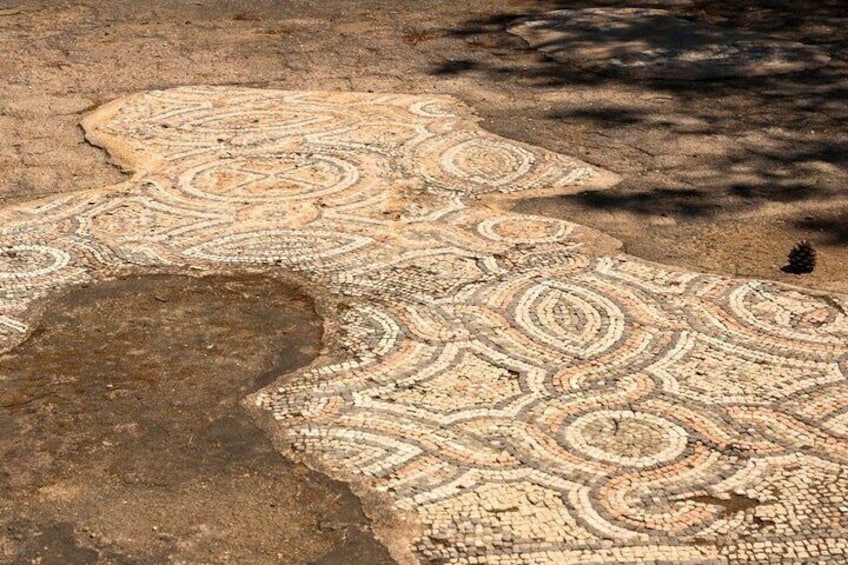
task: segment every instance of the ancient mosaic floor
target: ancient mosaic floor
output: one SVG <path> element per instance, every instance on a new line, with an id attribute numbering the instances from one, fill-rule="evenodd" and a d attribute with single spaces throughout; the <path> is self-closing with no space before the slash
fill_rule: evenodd
<path id="1" fill-rule="evenodd" d="M 143 93 L 108 105 L 86 120 L 88 136 L 138 172 L 124 185 L 48 198 L 0 209 L 1 348 L 15 347 L 35 323 L 46 295 L 63 287 L 107 278 L 124 269 L 267 270 L 293 272 L 321 297 L 327 317 L 328 352 L 319 361 L 251 399 L 274 416 L 279 437 L 297 458 L 378 497 L 416 526 L 406 539 L 408 550 L 420 560 L 450 563 L 718 562 L 841 561 L 848 559 L 848 300 L 764 282 L 682 272 L 627 257 L 598 255 L 590 231 L 573 223 L 501 212 L 494 204 L 510 196 L 610 187 L 616 177 L 571 158 L 497 137 L 480 130 L 468 109 L 449 97 L 316 93 L 200 88 Z"/>

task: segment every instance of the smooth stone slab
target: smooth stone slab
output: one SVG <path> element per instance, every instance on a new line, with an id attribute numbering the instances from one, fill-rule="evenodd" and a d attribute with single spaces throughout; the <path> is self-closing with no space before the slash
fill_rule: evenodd
<path id="1" fill-rule="evenodd" d="M 666 10 L 638 8 L 593 8 L 553 11 L 513 22 L 507 29 L 555 60 L 595 72 L 645 79 L 652 78 L 691 80 L 774 75 L 813 69 L 828 64 L 830 57 L 815 47 L 766 35 L 739 31 L 712 25 L 691 22 L 676 17 Z"/>

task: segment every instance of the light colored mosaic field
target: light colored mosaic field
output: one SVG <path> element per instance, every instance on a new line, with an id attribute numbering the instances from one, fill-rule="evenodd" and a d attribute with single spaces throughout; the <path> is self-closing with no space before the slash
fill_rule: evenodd
<path id="1" fill-rule="evenodd" d="M 0 209 L 0 347 L 7 351 L 27 336 L 48 294 L 72 285 L 104 279 L 127 269 L 263 270 L 292 272 L 320 295 L 326 307 L 328 348 L 320 361 L 254 396 L 253 402 L 273 415 L 277 436 L 296 458 L 382 498 L 415 526 L 405 539 L 409 553 L 426 562 L 467 563 L 710 562 L 843 561 L 848 559 L 848 300 L 769 283 L 677 271 L 627 257 L 597 255 L 590 244 L 597 235 L 573 223 L 501 212 L 493 205 L 499 197 L 604 188 L 617 178 L 574 159 L 491 135 L 479 129 L 469 110 L 451 98 L 398 95 L 306 93 L 212 88 L 185 88 L 141 94 L 107 105 L 85 121 L 88 136 L 138 172 L 124 185 L 43 199 Z"/>

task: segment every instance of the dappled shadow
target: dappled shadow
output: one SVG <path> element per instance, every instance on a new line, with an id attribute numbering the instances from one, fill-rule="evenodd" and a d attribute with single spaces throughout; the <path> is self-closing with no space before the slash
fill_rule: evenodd
<path id="1" fill-rule="evenodd" d="M 451 30 L 454 35 L 461 36 L 498 32 L 517 19 L 560 9 L 576 9 L 606 7 L 667 9 L 682 19 L 726 26 L 743 26 L 754 31 L 764 33 L 775 33 L 801 30 L 811 21 L 848 17 L 848 5 L 842 0 L 739 0 L 731 2 L 724 0 L 694 0 L 688 3 L 671 3 L 658 0 L 635 3 L 629 0 L 607 0 L 601 4 L 588 0 L 537 0 L 532 10 L 502 12 L 466 20 L 462 25 Z M 825 36 L 811 31 L 809 37 L 804 37 L 805 43 L 838 43 L 838 38 Z"/>
<path id="2" fill-rule="evenodd" d="M 702 0 L 676 7 L 648 1 L 639 6 L 669 9 L 683 19 L 731 27 L 748 32 L 775 34 L 784 39 L 816 45 L 831 57 L 830 65 L 793 74 L 705 80 L 643 79 L 598 73 L 556 62 L 524 44 L 512 43 L 510 50 L 499 49 L 495 56 L 477 57 L 467 52 L 461 61 L 440 63 L 430 70 L 437 75 L 446 69 L 500 82 L 507 74 L 531 91 L 580 90 L 593 93 L 544 110 L 543 118 L 571 127 L 582 148 L 602 150 L 605 157 L 595 164 L 616 170 L 608 162 L 636 162 L 635 172 L 662 168 L 667 180 L 649 187 L 638 175 L 623 169 L 624 183 L 606 193 L 568 196 L 598 210 L 622 210 L 649 215 L 667 213 L 686 218 L 749 211 L 772 202 L 825 204 L 847 196 L 845 191 L 848 162 L 848 66 L 844 65 L 848 24 L 848 3 L 833 0 L 809 1 L 751 0 L 727 3 Z M 449 32 L 483 48 L 497 42 L 479 40 L 480 36 L 510 37 L 504 28 L 517 19 L 556 9 L 597 7 L 596 3 L 563 0 L 538 2 L 531 11 L 506 11 L 483 18 L 470 19 Z M 631 29 L 648 46 L 663 45 L 652 29 Z M 841 240 L 845 232 L 836 221 L 819 226 Z M 632 7 L 632 3 L 609 1 L 604 5 Z M 674 135 L 692 146 L 675 147 Z M 648 137 L 654 133 L 664 136 L 659 142 Z"/>
<path id="3" fill-rule="evenodd" d="M 623 107 L 613 107 L 609 106 L 600 108 L 595 107 L 585 108 L 577 108 L 554 110 L 548 113 L 549 118 L 557 120 L 581 120 L 619 125 L 637 124 L 644 121 L 646 112 L 638 109 Z"/>
<path id="4" fill-rule="evenodd" d="M 795 202 L 815 197 L 817 192 L 814 187 L 810 187 L 806 185 L 797 183 L 792 183 L 765 188 L 761 185 L 747 184 L 740 183 L 731 185 L 728 194 L 749 200 L 758 199 L 766 199 L 771 201 L 784 203 Z"/>
<path id="5" fill-rule="evenodd" d="M 829 61 L 829 57 L 816 48 L 795 42 L 775 40 L 773 36 L 681 19 L 666 10 L 626 9 L 605 9 L 556 12 L 524 20 L 507 29 L 522 37 L 533 47 L 560 62 L 601 73 L 642 79 L 693 80 L 771 75 L 820 67 Z"/>
<path id="6" fill-rule="evenodd" d="M 762 200 L 785 203 L 798 202 L 820 197 L 815 188 L 796 183 L 765 189 L 757 185 L 739 183 L 731 185 L 729 189 L 722 192 L 695 189 L 662 187 L 641 191 L 588 191 L 559 198 L 574 202 L 584 206 L 611 211 L 623 211 L 646 216 L 669 216 L 686 219 L 691 219 L 715 216 L 729 211 L 740 212 L 753 211 L 759 206 Z M 721 197 L 732 199 L 731 203 Z"/>
<path id="7" fill-rule="evenodd" d="M 570 198 L 584 205 L 609 210 L 621 210 L 647 215 L 668 215 L 688 217 L 695 217 L 717 212 L 718 208 L 716 204 L 712 202 L 707 194 L 701 191 L 682 189 L 658 188 L 654 190 L 621 194 L 612 192 L 585 192 L 575 195 Z"/>
<path id="8" fill-rule="evenodd" d="M 439 64 L 433 69 L 432 73 L 437 76 L 443 76 L 456 75 L 466 71 L 474 70 L 479 68 L 479 63 L 475 61 L 466 59 L 453 60 L 445 61 Z"/>
<path id="9" fill-rule="evenodd" d="M 844 244 L 848 243 L 848 209 L 843 209 L 838 211 L 818 214 L 814 216 L 808 216 L 794 222 L 794 226 L 798 228 L 819 231 L 827 235 L 826 243 L 837 244 Z"/>

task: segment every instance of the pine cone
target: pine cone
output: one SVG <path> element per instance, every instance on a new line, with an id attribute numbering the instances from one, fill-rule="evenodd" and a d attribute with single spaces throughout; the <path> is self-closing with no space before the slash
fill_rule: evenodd
<path id="1" fill-rule="evenodd" d="M 814 270 L 816 262 L 816 251 L 810 242 L 806 240 L 801 240 L 793 247 L 788 256 L 788 262 L 787 271 L 798 274 L 805 273 L 810 273 Z"/>

